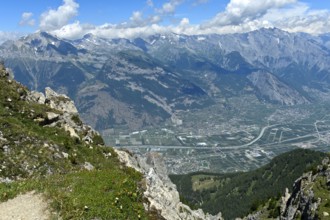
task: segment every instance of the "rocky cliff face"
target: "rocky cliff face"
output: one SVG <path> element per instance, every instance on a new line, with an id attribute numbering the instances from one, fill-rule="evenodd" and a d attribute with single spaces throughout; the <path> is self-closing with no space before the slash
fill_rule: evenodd
<path id="1" fill-rule="evenodd" d="M 46 112 L 45 117 L 39 117 L 34 119 L 45 126 L 52 127 L 58 126 L 69 132 L 70 136 L 86 142 L 87 143 L 93 143 L 94 136 L 99 136 L 99 133 L 90 127 L 84 124 L 80 121 L 78 111 L 73 101 L 67 96 L 62 94 L 58 94 L 50 88 L 48 86 L 45 90 L 45 94 L 36 91 L 28 92 L 26 99 L 27 101 L 45 105 L 49 107 L 55 111 Z"/>
<path id="2" fill-rule="evenodd" d="M 129 153 L 122 151 L 116 151 L 119 156 L 120 160 L 129 166 L 135 169 L 144 174 L 145 185 L 146 191 L 143 193 L 148 202 L 144 205 L 147 210 L 157 210 L 160 218 L 175 220 L 183 219 L 190 220 L 221 220 L 222 218 L 221 213 L 215 216 L 210 215 L 204 213 L 201 209 L 193 210 L 186 205 L 180 202 L 179 194 L 177 190 L 175 185 L 171 182 L 167 174 L 166 167 L 162 159 L 158 154 L 154 153 L 149 154 L 148 158 L 141 158 L 137 156 L 130 155 Z"/>
<path id="3" fill-rule="evenodd" d="M 305 174 L 300 178 L 296 180 L 293 186 L 293 191 L 290 197 L 283 198 L 281 209 L 281 213 L 280 220 L 303 219 L 313 220 L 316 219 L 329 219 L 330 203 L 329 191 L 330 189 L 330 167 L 329 158 L 323 159 L 322 165 L 318 166 L 315 174 L 312 171 Z"/>

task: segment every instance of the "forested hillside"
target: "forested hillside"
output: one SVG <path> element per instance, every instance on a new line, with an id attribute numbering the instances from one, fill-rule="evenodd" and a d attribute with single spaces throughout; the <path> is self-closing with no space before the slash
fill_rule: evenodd
<path id="1" fill-rule="evenodd" d="M 185 175 L 174 175 L 170 176 L 171 180 L 176 184 L 179 192 L 183 201 L 195 207 L 200 207 L 205 211 L 211 213 L 216 213 L 221 211 L 225 219 L 232 219 L 245 216 L 249 213 L 256 210 L 258 206 L 266 202 L 272 197 L 278 199 L 282 196 L 286 188 L 291 189 L 295 180 L 308 170 L 316 170 L 316 166 L 319 165 L 326 154 L 309 150 L 298 149 L 284 154 L 274 158 L 269 164 L 256 170 L 244 173 L 217 174 L 203 173 L 196 173 Z M 275 206 L 273 216 L 279 215 Z"/>

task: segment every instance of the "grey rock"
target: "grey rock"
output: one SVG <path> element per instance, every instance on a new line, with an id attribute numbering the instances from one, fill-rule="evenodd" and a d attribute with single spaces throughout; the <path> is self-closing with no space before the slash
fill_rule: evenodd
<path id="1" fill-rule="evenodd" d="M 68 159 L 69 155 L 68 153 L 64 152 L 62 152 L 62 154 L 64 158 Z"/>
<path id="2" fill-rule="evenodd" d="M 61 94 L 56 93 L 55 91 L 48 87 L 45 90 L 45 96 L 41 93 L 33 91 L 28 93 L 25 101 L 32 102 L 41 104 L 45 104 L 57 111 L 53 112 L 46 112 L 46 118 L 37 118 L 33 120 L 36 121 L 46 126 L 52 127 L 60 125 L 65 131 L 69 132 L 70 136 L 74 138 L 81 139 L 80 136 L 83 136 L 83 140 L 87 143 L 92 144 L 94 135 L 95 136 L 100 134 L 90 127 L 80 122 L 78 111 L 74 103 L 68 96 Z M 54 113 L 58 111 L 60 113 Z"/>
<path id="3" fill-rule="evenodd" d="M 159 211 L 160 215 L 164 218 L 170 220 L 179 220 L 183 219 L 190 220 L 222 220 L 221 212 L 215 216 L 209 214 L 205 214 L 201 209 L 193 210 L 188 206 L 180 202 L 179 194 L 177 190 L 175 185 L 171 182 L 167 174 L 166 167 L 160 155 L 156 153 L 152 153 L 146 158 L 141 158 L 135 155 L 130 155 L 128 152 L 116 150 L 116 154 L 117 153 L 121 162 L 125 163 L 126 165 L 135 169 L 143 174 L 146 182 L 146 190 L 144 193 L 145 198 L 147 198 L 148 202 L 144 207 L 148 210 L 155 209 Z"/>
<path id="4" fill-rule="evenodd" d="M 47 112 L 46 115 L 47 120 L 52 121 L 56 121 L 59 117 L 61 115 L 51 112 Z"/>
<path id="5" fill-rule="evenodd" d="M 87 143 L 92 144 L 93 142 L 92 138 L 89 136 L 85 136 L 82 140 L 86 142 Z"/>
<path id="6" fill-rule="evenodd" d="M 48 87 L 46 87 L 45 90 L 46 103 L 52 108 L 57 110 L 73 114 L 78 114 L 78 111 L 73 101 L 67 96 L 62 94 L 60 95 L 55 92 L 55 91 Z"/>
<path id="7" fill-rule="evenodd" d="M 89 171 L 94 170 L 95 169 L 93 165 L 91 163 L 87 162 L 85 162 L 83 167 L 85 167 L 83 168 Z"/>
<path id="8" fill-rule="evenodd" d="M 328 166 L 330 160 L 327 156 L 326 158 L 322 160 L 322 165 L 324 166 Z"/>
<path id="9" fill-rule="evenodd" d="M 46 99 L 44 94 L 39 92 L 34 91 L 30 91 L 32 92 L 29 92 L 27 100 L 28 99 L 29 101 L 33 101 L 36 102 L 40 104 L 45 104 Z"/>
<path id="10" fill-rule="evenodd" d="M 7 145 L 6 145 L 2 147 L 4 151 L 5 155 L 6 154 L 10 153 L 10 147 Z"/>
<path id="11" fill-rule="evenodd" d="M 287 201 L 282 204 L 280 220 L 290 220 L 298 218 L 299 216 L 303 219 L 312 220 L 320 219 L 320 216 L 317 216 L 317 212 L 322 200 L 321 198 L 315 196 L 313 189 L 313 187 L 317 178 L 322 178 L 326 177 L 327 181 L 327 184 L 329 184 L 330 168 L 325 170 L 320 168 L 313 176 L 312 172 L 305 173 L 303 176 L 296 180 L 293 186 L 293 190 L 291 195 Z M 322 162 L 322 167 L 324 166 L 329 167 L 329 158 L 325 158 Z"/>
<path id="12" fill-rule="evenodd" d="M 3 137 L 3 134 L 1 130 L 0 132 L 0 143 L 8 142 L 7 141 L 7 139 Z"/>

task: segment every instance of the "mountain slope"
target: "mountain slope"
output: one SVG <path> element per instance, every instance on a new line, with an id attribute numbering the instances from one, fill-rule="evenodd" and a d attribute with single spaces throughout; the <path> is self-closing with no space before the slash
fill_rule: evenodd
<path id="1" fill-rule="evenodd" d="M 116 151 L 109 147 L 104 146 L 103 140 L 99 134 L 89 126 L 82 123 L 73 101 L 65 95 L 60 95 L 47 87 L 45 93 L 31 92 L 25 87 L 10 78 L 8 73 L 0 63 L 0 203 L 0 207 L 5 207 L 5 216 L 13 213 L 6 213 L 9 204 L 17 213 L 22 207 L 16 207 L 20 204 L 13 204 L 13 201 L 27 197 L 39 202 L 47 209 L 44 217 L 48 219 L 167 219 L 175 220 L 184 219 L 196 220 L 200 219 L 213 220 L 221 219 L 221 213 L 214 216 L 205 213 L 201 210 L 192 210 L 187 206 L 180 203 L 178 193 L 174 185 L 170 182 L 164 169 L 164 165 L 157 156 L 150 155 L 148 159 L 135 157 L 126 152 Z M 30 214 L 40 211 L 40 209 L 31 210 Z M 174 209 L 169 208 L 169 204 L 178 208 Z M 41 201 L 46 200 L 47 205 Z M 22 215 L 15 214 L 17 218 Z"/>
<path id="2" fill-rule="evenodd" d="M 174 175 L 170 176 L 171 180 L 176 184 L 180 194 L 184 200 L 194 207 L 199 207 L 208 212 L 213 214 L 221 211 L 225 219 L 233 219 L 236 217 L 241 217 L 246 215 L 250 212 L 255 210 L 258 206 L 272 197 L 276 197 L 284 192 L 286 187 L 290 189 L 295 180 L 302 175 L 306 169 L 311 169 L 321 163 L 326 154 L 312 151 L 299 149 L 276 157 L 268 164 L 254 171 L 243 173 L 219 174 L 197 173 L 182 175 Z"/>
<path id="3" fill-rule="evenodd" d="M 95 117 L 103 118 L 92 125 L 99 129 L 105 129 L 110 127 L 114 124 L 126 124 L 131 129 L 137 129 L 147 125 L 156 125 L 168 118 L 178 110 L 185 110 L 189 108 L 198 108 L 210 101 L 206 94 L 201 88 L 187 80 L 182 79 L 180 76 L 168 70 L 157 63 L 149 56 L 139 51 L 122 51 L 109 58 L 95 78 L 87 84 L 82 85 L 83 89 L 80 90 L 76 98 L 79 108 L 83 113 L 84 118 L 88 120 Z"/>
<path id="4" fill-rule="evenodd" d="M 146 126 L 159 124 L 168 118 L 178 110 L 203 106 L 211 102 L 202 88 L 167 68 L 127 40 L 122 39 L 116 40 L 107 40 L 89 35 L 80 40 L 73 43 L 68 41 L 59 39 L 46 33 L 42 32 L 22 38 L 15 42 L 11 41 L 4 43 L 0 49 L 0 56 L 13 71 L 16 79 L 33 89 L 41 91 L 47 86 L 55 88 L 57 92 L 65 93 L 76 101 L 79 110 L 82 114 L 83 119 L 97 129 L 102 130 L 118 125 L 133 130 Z M 98 107 L 101 103 L 103 111 Z"/>
<path id="5" fill-rule="evenodd" d="M 103 146 L 103 141 L 97 132 L 82 123 L 72 101 L 63 95 L 59 95 L 50 89 L 46 89 L 46 95 L 34 92 L 30 92 L 22 85 L 9 78 L 8 74 L 2 65 L 0 65 L 0 201 L 5 201 L 21 193 L 32 191 L 36 191 L 43 194 L 49 201 L 54 218 L 73 219 L 91 219 L 95 218 L 110 219 L 118 219 L 137 218 L 147 219 L 149 214 L 144 211 L 142 195 L 144 191 L 137 185 L 142 179 L 142 175 L 129 168 L 122 167 L 114 151 L 110 148 Z"/>
<path id="6" fill-rule="evenodd" d="M 329 183 L 330 173 L 329 162 L 329 158 L 325 158 L 322 162 L 313 172 L 306 173 L 296 180 L 293 186 L 292 194 L 282 200 L 281 214 L 281 218 L 291 219 L 295 219 L 299 218 L 304 219 L 325 219 L 329 218 L 330 209 L 329 194 Z"/>

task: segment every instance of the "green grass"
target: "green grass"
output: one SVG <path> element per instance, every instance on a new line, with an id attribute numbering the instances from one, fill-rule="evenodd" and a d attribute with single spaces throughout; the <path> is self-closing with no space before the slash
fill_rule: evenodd
<path id="1" fill-rule="evenodd" d="M 318 208 L 317 211 L 318 216 L 322 219 L 323 215 L 323 211 L 324 212 L 330 213 L 330 204 L 329 187 L 326 183 L 326 177 L 324 176 L 318 176 L 316 179 L 312 189 L 314 193 L 314 198 L 321 198 L 321 203 Z"/>
<path id="2" fill-rule="evenodd" d="M 45 118 L 46 112 L 62 113 L 47 106 L 25 101 L 24 97 L 29 92 L 25 87 L 14 81 L 9 82 L 7 77 L 3 75 L 4 70 L 0 64 L 0 129 L 1 133 L 0 146 L 0 179 L 10 179 L 11 183 L 0 183 L 0 201 L 5 201 L 25 192 L 34 191 L 42 193 L 48 200 L 55 219 L 154 219 L 153 214 L 145 212 L 143 204 L 143 175 L 121 164 L 112 148 L 103 146 L 103 139 L 98 135 L 92 136 L 93 144 L 87 144 L 77 138 L 73 138 L 59 126 L 51 127 L 46 127 L 35 119 Z M 83 167 L 86 162 L 90 163 L 95 169 L 88 171 Z M 81 126 L 81 121 L 78 116 L 72 116 L 72 120 Z M 86 134 L 77 133 L 81 138 Z"/>
<path id="3" fill-rule="evenodd" d="M 141 174 L 129 168 L 118 169 L 116 166 L 112 169 L 90 171 L 83 171 L 62 175 L 59 174 L 50 176 L 46 178 L 41 178 L 16 182 L 8 184 L 4 183 L 0 184 L 0 199 L 3 201 L 14 197 L 18 194 L 33 190 L 43 193 L 49 199 L 52 210 L 64 219 L 147 219 L 147 215 L 142 204 L 142 192 L 137 185 L 141 179 Z"/>

